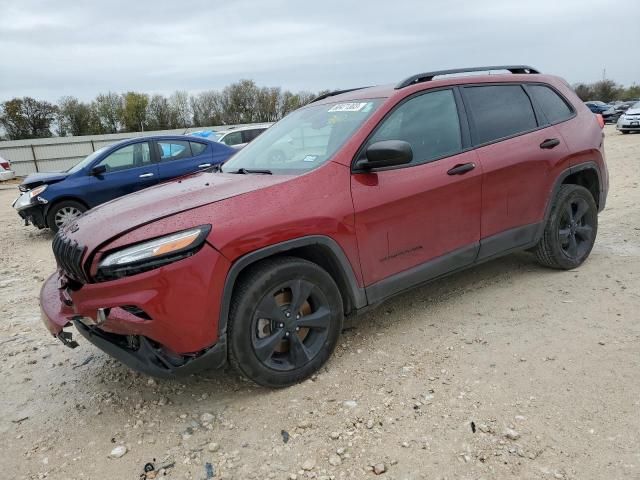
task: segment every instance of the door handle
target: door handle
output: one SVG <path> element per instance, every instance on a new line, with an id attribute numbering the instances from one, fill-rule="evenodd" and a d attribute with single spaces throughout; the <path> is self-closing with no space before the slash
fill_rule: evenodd
<path id="1" fill-rule="evenodd" d="M 553 138 L 551 139 L 547 139 L 543 141 L 540 145 L 541 150 L 542 149 L 552 149 L 560 144 L 560 142 L 557 138 Z"/>
<path id="2" fill-rule="evenodd" d="M 198 168 L 207 168 L 211 166 L 211 164 L 209 163 L 204 163 L 199 165 L 198 164 Z"/>
<path id="3" fill-rule="evenodd" d="M 139 178 L 147 178 L 152 177 L 155 175 L 152 173 L 143 173 L 145 174 L 141 174 L 140 173 Z"/>
<path id="4" fill-rule="evenodd" d="M 449 170 L 447 172 L 448 175 L 461 175 L 466 173 L 474 169 L 477 166 L 473 163 L 466 163 L 464 164 L 459 164 L 455 166 Z"/>

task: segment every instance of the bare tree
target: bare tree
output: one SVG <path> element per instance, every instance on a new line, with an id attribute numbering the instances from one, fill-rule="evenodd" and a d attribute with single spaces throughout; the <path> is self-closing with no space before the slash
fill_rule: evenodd
<path id="1" fill-rule="evenodd" d="M 171 114 L 171 124 L 172 128 L 188 128 L 191 124 L 191 111 L 189 103 L 189 97 L 187 91 L 175 91 L 169 98 L 169 102 Z"/>
<path id="2" fill-rule="evenodd" d="M 162 95 L 156 94 L 151 97 L 147 110 L 147 122 L 149 130 L 162 130 L 171 128 L 172 114 L 171 108 L 167 99 Z"/>
<path id="3" fill-rule="evenodd" d="M 190 101 L 191 108 L 193 115 L 193 122 L 194 126 L 210 126 L 223 124 L 223 114 L 222 97 L 221 93 L 213 90 L 202 92 L 195 96 L 191 96 Z"/>

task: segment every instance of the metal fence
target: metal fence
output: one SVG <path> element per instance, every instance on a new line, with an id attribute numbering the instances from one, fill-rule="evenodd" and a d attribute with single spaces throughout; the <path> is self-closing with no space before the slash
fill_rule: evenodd
<path id="1" fill-rule="evenodd" d="M 245 125 L 198 127 L 186 129 L 99 135 L 71 137 L 54 137 L 42 139 L 32 139 L 0 142 L 0 156 L 10 161 L 11 165 L 17 176 L 24 176 L 36 172 L 59 171 L 68 169 L 96 150 L 120 140 L 141 136 L 161 135 L 163 134 L 172 135 L 188 133 L 201 130 L 213 130 L 220 131 Z"/>

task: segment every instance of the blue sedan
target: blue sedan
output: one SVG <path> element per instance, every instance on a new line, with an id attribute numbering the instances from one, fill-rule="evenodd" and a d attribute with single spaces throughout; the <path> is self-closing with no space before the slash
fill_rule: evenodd
<path id="1" fill-rule="evenodd" d="M 152 186 L 161 182 L 221 164 L 238 150 L 220 143 L 191 136 L 178 135 L 174 136 L 156 136 L 128 139 L 99 149 L 65 172 L 47 173 L 38 173 L 27 176 L 19 187 L 21 194 L 13 204 L 21 218 L 39 228 L 49 228 L 56 231 L 66 222 L 78 216 L 87 210 L 115 198 Z"/>

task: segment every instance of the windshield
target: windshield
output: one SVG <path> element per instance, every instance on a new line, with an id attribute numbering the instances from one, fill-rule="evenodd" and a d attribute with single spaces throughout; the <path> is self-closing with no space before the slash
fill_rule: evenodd
<path id="1" fill-rule="evenodd" d="M 103 152 L 108 148 L 108 145 L 97 150 L 91 154 L 69 169 L 66 173 L 75 173 L 83 169 L 99 156 Z"/>
<path id="2" fill-rule="evenodd" d="M 237 172 L 243 169 L 250 170 L 267 170 L 275 174 L 299 174 L 316 168 L 331 158 L 340 147 L 375 110 L 381 104 L 382 99 L 352 101 L 308 106 L 295 111 L 268 129 L 231 158 L 222 168 L 222 172 Z"/>

